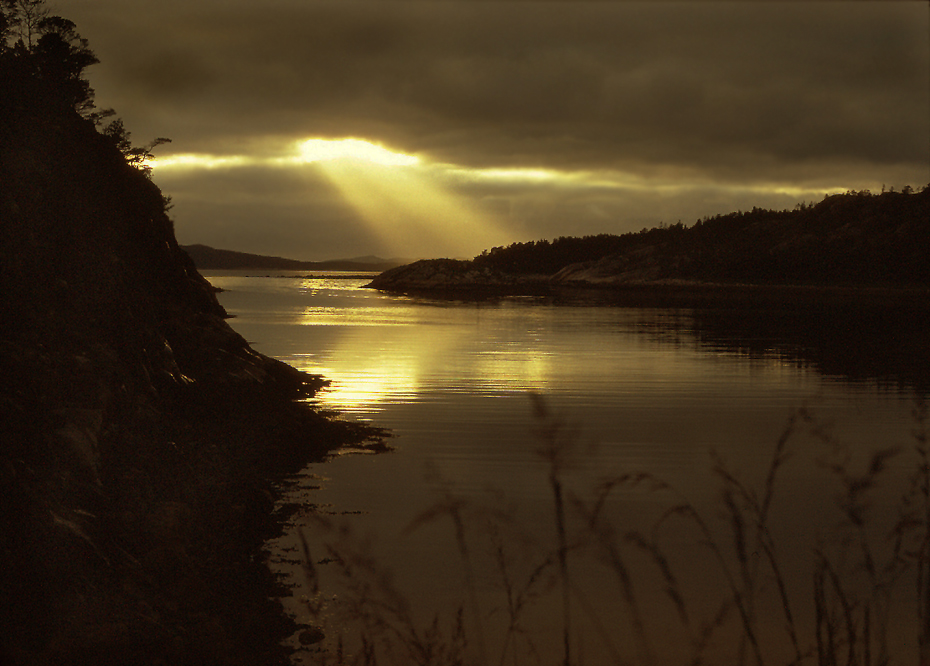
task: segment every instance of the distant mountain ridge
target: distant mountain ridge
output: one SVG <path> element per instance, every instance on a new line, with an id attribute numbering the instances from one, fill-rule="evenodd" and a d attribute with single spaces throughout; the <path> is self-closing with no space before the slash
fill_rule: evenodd
<path id="1" fill-rule="evenodd" d="M 364 271 L 383 271 L 404 264 L 407 260 L 387 259 L 370 255 L 361 257 L 318 262 L 306 261 L 220 249 L 201 244 L 181 246 L 191 258 L 198 269 L 215 270 L 231 269 L 290 270 Z"/>

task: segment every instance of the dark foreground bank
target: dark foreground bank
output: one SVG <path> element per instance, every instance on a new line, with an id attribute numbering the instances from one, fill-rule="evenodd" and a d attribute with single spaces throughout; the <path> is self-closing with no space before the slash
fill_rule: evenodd
<path id="1" fill-rule="evenodd" d="M 0 663 L 7 665 L 129 664 L 266 665 L 286 663 L 287 655 L 278 643 L 295 629 L 275 599 L 279 587 L 265 565 L 262 544 L 280 530 L 287 508 L 276 508 L 280 482 L 339 445 L 370 442 L 380 434 L 316 413 L 301 401 L 325 383 L 257 353 L 225 323 L 226 313 L 175 239 L 166 199 L 148 177 L 122 126 L 102 126 L 80 72 L 94 57 L 64 19 L 47 24 L 32 48 L 0 41 L 0 598 Z"/>
<path id="2" fill-rule="evenodd" d="M 274 598 L 283 593 L 268 570 L 262 550 L 265 541 L 279 534 L 288 508 L 276 506 L 282 482 L 309 462 L 346 443 L 366 442 L 378 433 L 326 418 L 294 400 L 311 394 L 321 383 L 253 353 L 218 319 L 204 331 L 218 340 L 186 350 L 180 383 L 163 377 L 149 382 L 144 363 L 135 373 L 125 358 L 130 349 L 101 340 L 88 348 L 4 343 L 2 360 L 3 458 L 0 504 L 2 664 L 287 664 L 280 642 L 297 629 Z M 193 356 L 211 354 L 224 363 L 199 365 Z"/>

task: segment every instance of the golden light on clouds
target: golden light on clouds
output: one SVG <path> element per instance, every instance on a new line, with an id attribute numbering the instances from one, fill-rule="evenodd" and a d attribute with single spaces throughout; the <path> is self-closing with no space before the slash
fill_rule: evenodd
<path id="1" fill-rule="evenodd" d="M 159 170 L 164 169 L 182 168 L 193 169 L 212 169 L 245 166 L 255 161 L 250 158 L 242 155 L 222 156 L 187 153 L 185 154 L 176 154 L 165 157 L 157 157 L 147 160 L 148 165 Z"/>
<path id="2" fill-rule="evenodd" d="M 428 247 L 438 247 L 463 256 L 509 240 L 501 222 L 478 197 L 458 192 L 457 186 L 476 179 L 529 180 L 552 179 L 554 175 L 540 170 L 514 169 L 465 170 L 453 165 L 431 163 L 427 160 L 375 142 L 355 137 L 339 138 L 309 138 L 287 143 L 274 142 L 249 155 L 176 154 L 152 160 L 151 166 L 158 171 L 176 171 L 234 169 L 244 167 L 293 170 L 328 182 L 372 234 L 388 246 L 413 254 L 428 252 Z"/>
<path id="3" fill-rule="evenodd" d="M 927 10 L 925 2 L 745 2 L 551 2 L 530 4 L 510 2 L 350 2 L 281 0 L 270 13 L 261 2 L 226 2 L 220 22 L 211 3 L 183 2 L 184 30 L 178 30 L 177 3 L 118 3 L 114 0 L 75 0 L 68 11 L 101 59 L 91 78 L 102 106 L 116 108 L 136 138 L 172 137 L 153 162 L 159 185 L 173 198 L 180 240 L 263 254 L 322 260 L 344 256 L 460 256 L 492 246 L 565 236 L 616 234 L 759 207 L 778 211 L 821 199 L 829 192 L 923 185 L 930 180 Z M 323 175 L 324 165 L 343 161 L 409 171 L 404 178 L 422 177 L 430 187 L 468 203 L 512 233 L 459 248 L 419 243 L 415 254 L 380 241 L 354 212 L 385 196 L 373 193 L 361 202 L 361 178 L 342 184 L 357 208 L 350 209 Z M 140 11 L 148 28 L 126 39 L 126 17 Z M 171 33 L 170 49 L 160 36 Z"/>
<path id="4" fill-rule="evenodd" d="M 567 220 L 591 233 L 612 232 L 614 221 L 643 210 L 658 218 L 673 220 L 676 202 L 699 199 L 706 214 L 726 209 L 716 202 L 736 199 L 755 203 L 763 199 L 788 202 L 820 200 L 825 190 L 830 193 L 846 189 L 771 181 L 753 182 L 712 182 L 702 175 L 681 170 L 636 172 L 631 169 L 561 169 L 519 164 L 478 167 L 432 160 L 428 153 L 411 154 L 398 147 L 355 136 L 335 138 L 277 136 L 242 147 L 240 154 L 187 153 L 157 157 L 149 165 L 177 183 L 200 172 L 204 177 L 235 178 L 234 188 L 227 195 L 265 201 L 266 209 L 255 214 L 264 217 L 268 206 L 290 206 L 295 212 L 293 230 L 334 233 L 344 226 L 347 244 L 370 243 L 383 256 L 418 257 L 443 256 L 469 258 L 491 247 L 563 234 Z M 328 229 L 320 227 L 320 215 L 339 210 L 340 222 Z M 283 182 L 295 192 L 290 199 L 276 198 L 284 190 Z M 534 225 L 542 231 L 527 234 Z"/>
<path id="5" fill-rule="evenodd" d="M 331 139 L 310 138 L 299 143 L 299 153 L 305 162 L 315 162 L 345 159 L 368 162 L 388 166 L 410 166 L 420 163 L 420 158 L 416 156 L 393 151 L 381 145 L 357 138 Z"/>
<path id="6" fill-rule="evenodd" d="M 486 179 L 497 179 L 507 181 L 530 181 L 534 182 L 547 181 L 555 181 L 565 179 L 570 174 L 550 169 L 528 168 L 491 168 L 489 169 L 478 169 L 462 170 L 462 172 Z"/>
<path id="7" fill-rule="evenodd" d="M 580 170 L 576 171 L 523 167 L 476 168 L 433 162 L 418 156 L 396 151 L 374 142 L 356 138 L 328 139 L 313 138 L 293 142 L 289 150 L 269 154 L 219 155 L 196 153 L 175 154 L 150 160 L 149 165 L 158 170 L 213 170 L 252 167 L 300 168 L 309 165 L 319 167 L 359 212 L 374 213 L 378 202 L 388 207 L 404 202 L 404 206 L 433 214 L 437 212 L 437 199 L 454 197 L 449 188 L 461 183 L 497 183 L 517 186 L 579 188 L 603 188 L 621 191 L 651 191 L 665 194 L 715 188 L 742 195 L 773 194 L 809 199 L 846 191 L 849 187 L 821 182 L 807 186 L 768 181 L 740 184 L 710 181 L 695 174 L 670 173 L 646 175 L 614 170 Z M 418 203 L 411 201 L 409 195 L 426 195 L 426 199 Z M 418 167 L 415 171 L 395 171 L 391 167 Z M 464 210 L 470 204 L 457 196 Z M 368 196 L 359 196 L 361 187 L 368 190 Z"/>

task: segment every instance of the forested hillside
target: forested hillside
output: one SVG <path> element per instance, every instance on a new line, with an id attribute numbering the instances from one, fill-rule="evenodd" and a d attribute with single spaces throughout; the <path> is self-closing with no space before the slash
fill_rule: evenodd
<path id="1" fill-rule="evenodd" d="M 877 194 L 854 192 L 827 196 L 817 204 L 800 205 L 793 211 L 751 210 L 707 217 L 688 227 L 680 223 L 623 235 L 602 235 L 579 238 L 565 237 L 494 248 L 473 259 L 475 267 L 491 269 L 512 275 L 554 275 L 565 269 L 564 280 L 594 274 L 625 281 L 685 280 L 707 282 L 771 284 L 903 285 L 930 284 L 930 185 L 916 192 L 909 188 Z"/>

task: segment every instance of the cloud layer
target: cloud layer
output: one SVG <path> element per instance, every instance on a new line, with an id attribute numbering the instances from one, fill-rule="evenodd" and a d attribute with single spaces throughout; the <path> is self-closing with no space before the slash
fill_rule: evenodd
<path id="1" fill-rule="evenodd" d="M 114 106 L 139 140 L 168 135 L 175 141 L 160 151 L 273 158 L 299 139 L 357 137 L 382 143 L 436 166 L 428 177 L 498 216 L 500 239 L 480 238 L 451 247 L 421 248 L 417 253 L 468 253 L 483 249 L 482 243 L 584 233 L 613 233 L 755 205 L 792 205 L 834 189 L 927 184 L 930 179 L 930 14 L 924 3 L 598 2 L 410 2 L 403 0 L 278 0 L 268 3 L 166 0 L 128 5 L 110 0 L 75 0 L 70 15 L 103 62 L 90 72 L 101 106 Z M 155 178 L 175 199 L 180 237 L 223 246 L 319 258 L 341 253 L 400 252 L 405 248 L 370 235 L 324 179 L 256 163 L 247 169 L 165 171 Z M 548 169 L 561 179 L 493 178 L 493 169 Z M 334 219 L 358 235 L 338 237 L 326 224 Z M 264 211 L 261 224 L 249 214 Z"/>

